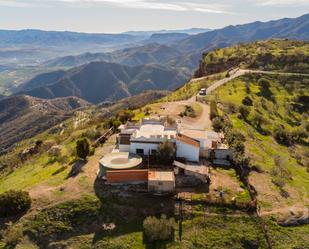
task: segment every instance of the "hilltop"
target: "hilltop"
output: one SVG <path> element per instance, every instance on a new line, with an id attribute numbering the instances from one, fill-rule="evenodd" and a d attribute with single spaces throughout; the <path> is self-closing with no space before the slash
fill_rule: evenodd
<path id="1" fill-rule="evenodd" d="M 225 71 L 233 67 L 247 68 L 252 69 L 270 71 L 309 73 L 308 59 L 309 51 L 309 42 L 303 41 L 284 40 L 274 39 L 275 40 L 258 41 L 253 43 L 236 45 L 228 48 L 218 49 L 204 54 L 199 67 L 195 74 L 196 77 L 200 77 L 219 72 Z"/>

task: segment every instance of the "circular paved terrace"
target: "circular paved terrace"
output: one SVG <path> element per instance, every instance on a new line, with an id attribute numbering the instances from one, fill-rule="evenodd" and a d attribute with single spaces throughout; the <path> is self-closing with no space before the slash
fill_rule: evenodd
<path id="1" fill-rule="evenodd" d="M 119 170 L 126 169 L 130 169 L 138 166 L 142 163 L 142 159 L 140 156 L 128 153 L 129 152 L 118 152 L 114 153 L 111 153 L 106 155 L 100 160 L 100 164 L 104 167 L 110 169 Z"/>

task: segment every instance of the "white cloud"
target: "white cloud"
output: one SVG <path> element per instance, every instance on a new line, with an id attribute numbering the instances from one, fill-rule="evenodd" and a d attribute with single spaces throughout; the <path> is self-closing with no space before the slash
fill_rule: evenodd
<path id="1" fill-rule="evenodd" d="M 100 4 L 103 5 L 103 4 L 111 6 L 124 8 L 145 9 L 161 10 L 176 11 L 192 11 L 199 12 L 212 13 L 217 14 L 228 13 L 225 9 L 226 6 L 222 5 L 214 4 L 205 4 L 191 0 L 191 2 L 179 1 L 174 0 L 170 1 L 158 0 L 53 0 L 55 1 L 47 0 L 0 0 L 0 6 L 19 7 L 27 7 L 42 6 L 42 4 L 48 4 L 51 6 L 57 3 L 63 3 L 68 5 L 77 6 L 91 6 Z"/>
<path id="2" fill-rule="evenodd" d="M 249 2 L 256 3 L 257 5 L 266 6 L 295 6 L 293 7 L 302 6 L 309 6 L 309 1 L 307 0 L 254 0 Z"/>

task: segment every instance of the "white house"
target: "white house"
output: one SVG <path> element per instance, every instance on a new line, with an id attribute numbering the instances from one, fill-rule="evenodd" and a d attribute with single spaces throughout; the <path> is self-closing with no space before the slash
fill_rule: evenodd
<path id="1" fill-rule="evenodd" d="M 232 152 L 226 147 L 222 147 L 223 135 L 219 133 L 208 131 L 189 129 L 179 129 L 177 125 L 171 125 L 166 122 L 158 120 L 151 120 L 144 119 L 138 124 L 128 123 L 120 128 L 121 132 L 118 137 L 118 148 L 120 152 L 129 152 L 133 154 L 148 155 L 154 154 L 159 149 L 159 145 L 165 141 L 170 141 L 176 145 L 176 157 L 184 159 L 188 161 L 197 162 L 199 161 L 200 157 L 208 157 L 213 156 L 214 152 L 221 159 L 227 159 Z"/>
<path id="2" fill-rule="evenodd" d="M 123 128 L 118 138 L 119 150 L 121 152 L 129 152 L 135 154 L 150 155 L 155 153 L 158 149 L 160 144 L 166 140 L 175 143 L 176 139 L 177 131 L 177 126 L 172 126 L 162 121 L 156 120 L 149 120 L 143 119 L 139 125 L 128 123 Z"/>

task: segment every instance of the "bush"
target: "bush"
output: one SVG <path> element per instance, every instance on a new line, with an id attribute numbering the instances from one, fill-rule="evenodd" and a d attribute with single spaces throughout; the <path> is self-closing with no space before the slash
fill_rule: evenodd
<path id="1" fill-rule="evenodd" d="M 241 105 L 239 108 L 239 112 L 241 116 L 244 120 L 248 120 L 247 119 L 250 113 L 250 111 L 249 107 L 245 106 L 246 105 Z"/>
<path id="2" fill-rule="evenodd" d="M 115 127 L 113 128 L 118 129 L 118 127 L 122 124 L 121 121 L 115 118 L 111 118 L 113 119 L 108 120 L 108 128 Z"/>
<path id="3" fill-rule="evenodd" d="M 16 225 L 12 225 L 5 231 L 4 236 L 4 242 L 5 242 L 7 247 L 4 248 L 15 248 L 16 245 L 22 240 L 23 234 L 23 228 L 21 224 L 14 224 Z M 0 248 L 2 248 L 1 246 L 0 244 Z"/>
<path id="4" fill-rule="evenodd" d="M 308 138 L 308 134 L 305 129 L 298 128 L 298 129 L 293 130 L 290 134 L 293 141 L 299 143 Z"/>
<path id="5" fill-rule="evenodd" d="M 265 122 L 266 124 L 266 119 L 260 114 L 258 112 L 254 112 L 252 119 L 252 122 L 255 127 L 255 128 L 260 129 L 261 129 L 261 127 Z"/>
<path id="6" fill-rule="evenodd" d="M 227 104 L 226 102 L 227 112 L 230 113 L 236 113 L 237 112 L 237 108 L 235 104 L 230 102 L 228 102 Z"/>
<path id="7" fill-rule="evenodd" d="M 101 134 L 99 130 L 95 129 L 90 129 L 86 131 L 81 135 L 84 137 L 86 137 L 91 140 L 95 140 L 101 136 Z"/>
<path id="8" fill-rule="evenodd" d="M 85 160 L 89 154 L 90 152 L 90 146 L 89 142 L 86 138 L 82 138 L 82 139 L 77 140 L 76 145 L 76 155 L 80 158 Z"/>
<path id="9" fill-rule="evenodd" d="M 217 103 L 215 101 L 211 101 L 210 104 L 210 118 L 211 120 L 217 117 L 218 117 Z"/>
<path id="10" fill-rule="evenodd" d="M 173 239 L 174 231 L 174 221 L 172 218 L 168 219 L 165 215 L 162 215 L 160 219 L 157 218 L 152 216 L 146 218 L 143 223 L 143 229 L 145 238 L 148 243 L 157 242 L 162 242 L 169 241 Z"/>
<path id="11" fill-rule="evenodd" d="M 247 96 L 242 100 L 242 104 L 248 106 L 252 106 L 253 104 L 253 102 L 251 98 Z"/>
<path id="12" fill-rule="evenodd" d="M 122 123 L 124 123 L 130 120 L 134 117 L 134 115 L 133 111 L 129 110 L 122 110 L 124 111 L 120 111 L 117 116 L 117 119 Z"/>
<path id="13" fill-rule="evenodd" d="M 19 191 L 11 190 L 0 195 L 0 217 L 5 217 L 14 216 L 22 213 L 28 210 L 31 206 L 31 199 L 28 192 L 23 191 Z"/>
<path id="14" fill-rule="evenodd" d="M 239 142 L 244 142 L 245 140 L 245 136 L 241 133 L 237 131 L 232 130 L 230 131 L 226 134 L 226 141 L 227 141 L 229 146 L 231 146 L 236 143 Z"/>
<path id="15" fill-rule="evenodd" d="M 157 157 L 158 164 L 159 163 L 165 165 L 170 165 L 173 163 L 175 156 L 175 147 L 173 143 L 168 141 L 166 141 L 161 144 L 160 144 L 158 152 L 156 157 Z"/>
<path id="16" fill-rule="evenodd" d="M 292 141 L 291 134 L 281 126 L 279 126 L 274 129 L 274 133 L 273 135 L 275 139 L 278 143 L 283 145 L 288 146 L 292 145 Z"/>
<path id="17" fill-rule="evenodd" d="M 258 81 L 258 83 L 262 88 L 267 89 L 270 87 L 270 83 L 269 80 L 268 80 L 264 78 L 260 78 Z"/>
<path id="18" fill-rule="evenodd" d="M 222 131 L 223 127 L 223 122 L 221 118 L 217 117 L 213 119 L 212 122 L 212 126 L 214 130 L 214 131 L 218 132 Z"/>
<path id="19" fill-rule="evenodd" d="M 187 105 L 185 106 L 185 110 L 179 114 L 181 117 L 187 116 L 192 118 L 196 117 L 196 115 L 195 110 L 191 107 L 193 106 Z"/>

